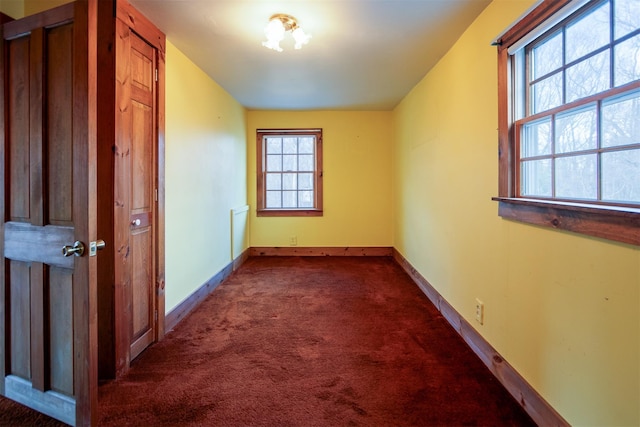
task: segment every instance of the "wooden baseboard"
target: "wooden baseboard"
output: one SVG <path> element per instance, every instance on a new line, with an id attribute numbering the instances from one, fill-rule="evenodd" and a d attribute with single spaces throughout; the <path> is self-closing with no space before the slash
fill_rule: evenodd
<path id="1" fill-rule="evenodd" d="M 474 352 L 490 370 L 506 389 L 520 404 L 536 423 L 541 426 L 571 426 L 568 422 L 501 356 L 437 291 L 399 252 L 393 248 L 393 258 L 398 263 L 420 288 Z"/>
<path id="2" fill-rule="evenodd" d="M 249 251 L 249 256 L 386 256 L 390 257 L 393 256 L 393 247 L 294 247 L 251 247 Z"/>
<path id="3" fill-rule="evenodd" d="M 235 271 L 249 258 L 249 250 L 247 249 L 240 254 L 240 255 L 211 278 L 173 309 L 165 315 L 165 329 L 167 332 L 171 330 L 194 309 L 215 289 Z"/>

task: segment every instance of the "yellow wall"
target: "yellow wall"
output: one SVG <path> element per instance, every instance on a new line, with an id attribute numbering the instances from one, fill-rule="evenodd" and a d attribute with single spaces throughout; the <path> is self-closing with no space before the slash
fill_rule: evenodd
<path id="1" fill-rule="evenodd" d="M 351 246 L 369 247 L 374 246 L 392 246 L 391 215 L 391 158 L 392 112 L 362 112 L 328 111 L 294 112 L 272 111 L 249 111 L 247 131 L 248 169 L 248 193 L 251 206 L 250 239 L 251 246 L 289 246 L 291 236 L 297 236 L 297 245 L 302 247 Z M 301 128 L 323 128 L 324 217 L 287 218 L 256 217 L 256 128 Z"/>
<path id="2" fill-rule="evenodd" d="M 170 310 L 228 264 L 231 260 L 231 209 L 243 206 L 247 203 L 245 109 L 168 41 L 166 62 L 166 310 Z"/>
<path id="3" fill-rule="evenodd" d="M 72 0 L 0 0 L 0 12 L 4 13 L 15 19 L 18 19 L 33 14 L 44 11 L 48 9 L 62 5 L 70 2 Z"/>
<path id="4" fill-rule="evenodd" d="M 45 10 L 55 7 L 68 3 L 73 0 L 25 0 L 24 11 L 26 16 L 44 11 Z"/>
<path id="5" fill-rule="evenodd" d="M 15 19 L 18 19 L 24 17 L 24 0 L 0 0 L 0 12 L 1 12 Z"/>
<path id="6" fill-rule="evenodd" d="M 492 39 L 533 4 L 533 0 L 495 0 L 480 16 L 432 71 L 428 73 L 394 111 L 394 245 L 430 282 L 572 425 L 640 425 L 640 248 L 503 220 L 497 216 L 497 204 L 490 199 L 497 194 L 497 80 L 496 49 L 489 44 Z M 485 303 L 485 323 L 482 327 L 474 319 L 475 298 L 479 298 Z"/>

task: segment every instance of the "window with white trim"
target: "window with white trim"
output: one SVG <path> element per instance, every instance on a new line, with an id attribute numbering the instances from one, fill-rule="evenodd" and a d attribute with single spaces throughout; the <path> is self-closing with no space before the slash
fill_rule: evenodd
<path id="1" fill-rule="evenodd" d="M 290 130 L 257 130 L 257 188 L 258 216 L 322 216 L 322 129 L 292 129 Z"/>
<path id="2" fill-rule="evenodd" d="M 501 211 L 512 214 L 529 201 L 537 202 L 538 212 L 553 218 L 552 226 L 583 232 L 570 224 L 565 208 L 598 215 L 609 215 L 606 210 L 628 213 L 633 220 L 627 224 L 638 224 L 637 215 L 640 211 L 640 0 L 598 0 L 550 1 L 546 0 L 496 41 L 499 45 L 501 164 L 500 201 L 511 204 Z M 530 203 L 529 212 L 506 217 L 537 223 L 546 221 L 542 217 L 534 218 Z M 638 230 L 631 230 L 636 236 L 623 241 L 639 244 Z M 550 214 L 549 206 L 557 209 Z"/>

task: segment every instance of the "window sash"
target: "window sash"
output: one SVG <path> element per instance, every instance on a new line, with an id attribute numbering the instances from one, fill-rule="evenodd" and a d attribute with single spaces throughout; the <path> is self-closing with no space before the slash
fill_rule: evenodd
<path id="1" fill-rule="evenodd" d="M 513 95 L 514 112 L 526 111 L 526 117 L 514 121 L 514 173 L 515 177 L 514 196 L 589 202 L 606 204 L 636 206 L 640 203 L 640 198 L 632 194 L 631 200 L 624 199 L 617 202 L 604 200 L 602 189 L 604 176 L 602 168 L 602 160 L 606 153 L 617 151 L 627 151 L 632 153 L 640 147 L 638 143 L 623 146 L 603 147 L 601 141 L 603 134 L 601 116 L 603 102 L 613 99 L 620 94 L 633 93 L 640 85 L 640 80 L 636 80 L 616 88 L 613 76 L 616 65 L 613 61 L 615 46 L 640 34 L 640 28 L 615 39 L 613 28 L 613 4 L 605 0 L 600 0 L 583 8 L 575 18 L 563 21 L 554 21 L 555 25 L 544 25 L 548 33 L 535 32 L 539 38 L 525 37 L 530 43 L 523 46 L 525 55 L 511 56 L 513 73 L 525 73 L 524 84 L 516 85 Z M 610 30 L 604 45 L 595 47 L 566 63 L 566 30 L 605 5 L 610 8 L 608 17 Z M 609 59 L 606 81 L 607 88 L 590 96 L 567 102 L 567 71 L 578 64 L 606 53 Z M 595 107 L 593 121 L 595 132 L 595 146 L 560 151 L 556 146 L 557 136 L 556 129 L 557 119 L 564 114 L 578 111 L 589 106 Z M 552 150 L 546 154 L 538 154 L 532 157 L 522 152 L 522 144 L 528 142 L 523 133 L 529 123 L 540 121 L 546 118 L 550 120 L 550 146 Z M 561 92 L 560 104 L 554 108 L 532 113 L 534 106 L 534 85 L 551 78 L 550 76 L 560 76 Z M 533 60 L 534 50 L 560 35 L 561 49 L 561 62 L 539 76 L 533 74 Z M 592 173 L 587 172 L 588 188 L 583 191 L 573 190 L 558 191 L 559 185 L 564 186 L 571 176 L 557 172 L 557 166 L 573 161 L 587 165 L 581 171 L 593 169 Z M 574 13 L 579 9 L 574 2 L 570 5 Z M 562 13 L 564 19 L 568 19 L 568 14 Z M 536 186 L 535 178 L 542 187 Z M 584 162 L 593 163 L 590 167 Z M 523 66 L 516 65 L 525 61 Z M 513 80 L 518 81 L 515 74 Z M 587 3 L 582 2 L 581 7 Z M 549 181 L 546 186 L 547 176 Z"/>

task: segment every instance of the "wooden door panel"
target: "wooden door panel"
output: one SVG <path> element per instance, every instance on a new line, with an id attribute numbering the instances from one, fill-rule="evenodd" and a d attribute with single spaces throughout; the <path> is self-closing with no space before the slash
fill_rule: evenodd
<path id="1" fill-rule="evenodd" d="M 141 230 L 136 230 L 131 233 L 131 247 L 132 265 L 137 266 L 133 269 L 132 276 L 132 306 L 134 307 L 132 315 L 132 342 L 131 347 L 132 359 L 138 355 L 154 341 L 154 318 L 155 312 L 154 308 L 155 288 L 153 279 L 152 264 L 152 249 L 151 232 L 150 227 L 145 227 Z"/>
<path id="2" fill-rule="evenodd" d="M 153 206 L 153 151 L 153 108 L 143 104 L 134 100 L 132 104 L 132 149 L 131 153 L 132 165 L 131 208 L 131 213 L 136 214 L 151 211 Z"/>
<path id="3" fill-rule="evenodd" d="M 150 262 L 152 258 L 152 249 L 151 234 L 148 226 L 142 230 L 136 230 L 131 234 L 132 263 L 139 267 L 134 269 L 132 279 L 132 303 L 135 308 L 133 311 L 133 332 L 132 336 L 134 341 L 139 338 L 153 326 L 153 315 L 150 302 L 153 297 L 153 289 L 152 272 L 150 268 Z"/>
<path id="4" fill-rule="evenodd" d="M 9 206 L 8 215 L 11 220 L 29 220 L 29 205 L 30 193 L 24 185 L 30 183 L 29 158 L 29 62 L 30 37 L 22 37 L 11 41 L 6 48 L 8 55 L 8 68 L 6 75 L 9 82 L 7 89 L 8 106 L 8 139 L 14 143 L 9 145 L 7 155 L 10 166 L 9 171 Z"/>
<path id="5" fill-rule="evenodd" d="M 7 283 L 9 291 L 10 305 L 11 303 L 9 336 L 10 348 L 9 362 L 7 365 L 7 375 L 15 375 L 27 379 L 31 377 L 30 354 L 30 291 L 31 287 L 30 272 L 30 267 L 29 263 L 17 261 L 7 261 L 8 266 L 6 276 L 11 279 Z"/>
<path id="6" fill-rule="evenodd" d="M 72 151 L 73 121 L 72 115 L 73 109 L 72 101 L 73 97 L 72 88 L 68 81 L 73 65 L 72 52 L 68 47 L 72 44 L 73 26 L 70 24 L 54 28 L 47 32 L 47 46 L 49 46 L 47 57 L 47 85 L 49 94 L 47 98 L 47 129 L 48 137 L 47 152 L 49 209 L 48 214 L 50 223 L 58 225 L 70 225 L 72 221 L 72 213 L 73 155 Z"/>
<path id="7" fill-rule="evenodd" d="M 0 394 L 73 425 L 88 425 L 94 420 L 97 401 L 97 378 L 92 375 L 97 365 L 91 349 L 95 344 L 95 262 L 86 257 L 63 257 L 61 248 L 81 239 L 87 246 L 95 231 L 91 218 L 95 205 L 95 158 L 91 154 L 96 138 L 91 132 L 95 127 L 95 99 L 89 84 L 91 68 L 88 52 L 88 15 L 96 10 L 87 0 L 65 5 L 47 12 L 4 24 L 2 28 L 0 80 L 2 99 L 0 108 L 0 189 L 0 253 L 4 258 L 0 265 Z"/>
<path id="8" fill-rule="evenodd" d="M 131 62 L 131 72 L 132 90 L 140 89 L 143 93 L 148 94 L 152 93 L 154 80 L 153 74 L 148 71 L 153 70 L 153 48 L 137 37 L 137 40 L 132 41 Z"/>
<path id="9" fill-rule="evenodd" d="M 73 396 L 73 320 L 72 316 L 73 310 L 73 275 L 72 270 L 52 266 L 49 270 L 49 291 L 47 297 L 48 302 L 49 324 L 50 349 L 49 353 L 50 373 L 50 389 Z"/>
<path id="10" fill-rule="evenodd" d="M 22 222 L 12 222 L 5 223 L 4 230 L 5 235 L 4 240 L 4 256 L 8 259 L 24 261 L 34 261 L 56 266 L 67 268 L 73 268 L 74 260 L 72 257 L 61 257 L 61 250 L 62 246 L 74 241 L 74 230 L 72 227 L 52 226 L 36 226 Z"/>

